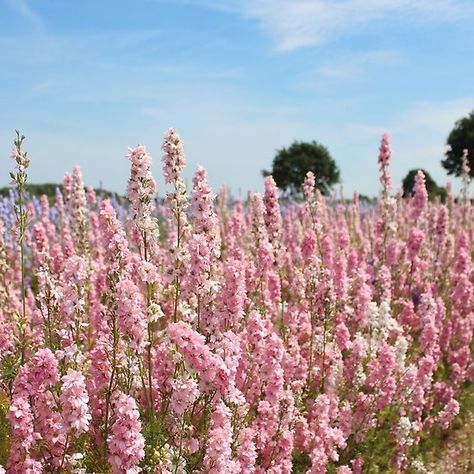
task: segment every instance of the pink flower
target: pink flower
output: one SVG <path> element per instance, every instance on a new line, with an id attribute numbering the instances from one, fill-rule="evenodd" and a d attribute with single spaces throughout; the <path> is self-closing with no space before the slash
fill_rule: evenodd
<path id="1" fill-rule="evenodd" d="M 139 465 L 144 456 L 144 439 L 141 433 L 141 424 L 139 420 L 139 414 L 135 400 L 131 397 L 121 392 L 117 392 L 114 397 L 113 402 L 113 413 L 115 421 L 111 427 L 111 432 L 108 439 L 109 455 L 109 460 L 114 474 L 126 473 L 131 474 L 138 474 L 141 470 Z"/>
<path id="2" fill-rule="evenodd" d="M 85 383 L 85 378 L 83 374 L 73 369 L 68 369 L 67 374 L 61 378 L 62 384 L 60 399 L 62 406 L 62 414 L 66 431 L 74 431 L 77 436 L 88 431 L 91 418 L 88 406 L 89 398 Z"/>
<path id="3" fill-rule="evenodd" d="M 179 178 L 186 164 L 182 142 L 175 129 L 170 128 L 165 136 L 165 140 L 162 148 L 165 154 L 162 158 L 164 175 L 166 183 L 173 183 Z"/>
<path id="4" fill-rule="evenodd" d="M 233 329 L 237 329 L 241 322 L 243 316 L 246 297 L 245 276 L 242 263 L 236 259 L 232 258 L 228 260 L 224 269 L 224 282 L 223 287 L 219 295 L 220 318 L 225 328 Z"/>
<path id="5" fill-rule="evenodd" d="M 197 383 L 194 379 L 184 376 L 173 380 L 171 383 L 172 387 L 171 404 L 172 409 L 177 415 L 182 416 L 186 410 L 191 406 L 200 394 Z"/>
<path id="6" fill-rule="evenodd" d="M 314 231 L 308 231 L 305 235 L 302 242 L 301 247 L 301 252 L 304 259 L 308 262 L 314 258 L 316 251 L 317 247 L 317 243 L 316 236 Z"/>
<path id="7" fill-rule="evenodd" d="M 337 325 L 336 330 L 336 342 L 340 350 L 344 350 L 350 346 L 350 335 L 349 330 L 348 330 L 346 325 L 342 322 Z"/>
<path id="8" fill-rule="evenodd" d="M 109 200 L 104 200 L 100 206 L 100 212 L 99 216 L 100 220 L 100 227 L 102 234 L 102 244 L 107 251 L 106 256 L 111 270 L 116 271 L 120 270 L 123 266 L 125 262 L 129 257 L 130 253 L 126 236 L 120 221 L 118 220 L 116 212 Z"/>
<path id="9" fill-rule="evenodd" d="M 36 352 L 31 361 L 28 379 L 34 391 L 38 390 L 41 388 L 48 388 L 57 383 L 59 379 L 58 362 L 54 355 L 50 349 L 41 349 Z"/>
<path id="10" fill-rule="evenodd" d="M 415 178 L 414 193 L 414 197 L 412 203 L 412 209 L 411 216 L 414 222 L 418 221 L 422 215 L 427 205 L 428 201 L 428 194 L 426 189 L 424 173 L 419 169 Z"/>
<path id="11" fill-rule="evenodd" d="M 187 323 L 182 321 L 168 325 L 168 334 L 170 338 L 177 346 L 184 359 L 194 370 L 200 374 L 200 378 L 204 382 L 213 384 L 222 395 L 226 393 L 231 385 L 231 374 L 230 370 L 219 356 L 213 353 L 205 342 L 205 337 L 192 329 Z"/>
<path id="12" fill-rule="evenodd" d="M 152 284 L 157 282 L 159 277 L 158 271 L 157 267 L 153 263 L 145 261 L 141 261 L 138 268 L 139 275 L 144 282 Z"/>
<path id="13" fill-rule="evenodd" d="M 408 256 L 412 261 L 419 253 L 425 237 L 423 232 L 415 227 L 411 227 L 408 242 Z"/>
<path id="14" fill-rule="evenodd" d="M 22 449 L 27 450 L 29 449 L 34 440 L 33 415 L 28 400 L 20 396 L 21 397 L 14 397 L 10 406 L 9 411 L 7 416 L 11 426 L 13 435 Z"/>
<path id="15" fill-rule="evenodd" d="M 310 171 L 306 173 L 305 179 L 303 185 L 304 194 L 307 201 L 310 201 L 314 196 L 314 191 L 316 183 L 314 174 Z"/>
<path id="16" fill-rule="evenodd" d="M 143 296 L 138 287 L 129 278 L 125 278 L 118 282 L 116 290 L 117 304 L 117 318 L 119 327 L 123 334 L 130 342 L 131 347 L 137 350 L 143 349 L 147 334 L 147 322 L 145 312 L 145 304 Z"/>
<path id="17" fill-rule="evenodd" d="M 351 468 L 347 466 L 342 466 L 338 468 L 337 474 L 352 474 L 353 472 Z"/>
<path id="18" fill-rule="evenodd" d="M 253 474 L 255 471 L 255 465 L 257 457 L 257 453 L 255 444 L 253 440 L 255 434 L 252 429 L 247 427 L 243 429 L 239 437 L 238 444 L 238 450 L 239 472 L 242 474 Z"/>
<path id="19" fill-rule="evenodd" d="M 127 187 L 127 196 L 131 203 L 134 221 L 141 230 L 151 227 L 150 216 L 153 209 L 153 196 L 156 190 L 156 183 L 151 173 L 151 168 L 152 160 L 146 149 L 142 144 L 130 150 L 129 158 L 131 162 L 131 172 Z"/>
<path id="20" fill-rule="evenodd" d="M 438 420 L 440 424 L 443 429 L 447 429 L 450 423 L 459 412 L 460 406 L 458 402 L 453 398 L 445 405 L 445 406 L 438 416 Z"/>
<path id="21" fill-rule="evenodd" d="M 207 473 L 212 474 L 237 474 L 239 472 L 239 467 L 236 461 L 232 459 L 232 447 L 233 434 L 231 422 L 231 413 L 228 407 L 220 400 L 216 406 L 211 416 L 211 421 L 207 443 L 207 448 L 203 463 Z"/>
<path id="22" fill-rule="evenodd" d="M 282 220 L 278 198 L 278 192 L 276 184 L 272 176 L 267 176 L 264 181 L 265 188 L 264 199 L 265 210 L 264 219 L 268 234 L 272 242 L 280 238 L 280 234 L 282 225 Z"/>
<path id="23" fill-rule="evenodd" d="M 196 234 L 201 234 L 205 237 L 212 255 L 218 257 L 220 253 L 220 247 L 221 243 L 219 223 L 214 208 L 215 197 L 208 183 L 206 171 L 202 167 L 198 167 L 193 179 L 192 207 L 193 215 L 193 229 Z"/>
<path id="24" fill-rule="evenodd" d="M 77 255 L 74 255 L 66 260 L 65 265 L 64 272 L 65 280 L 68 281 L 72 280 L 75 282 L 80 283 L 86 280 L 87 276 L 87 263 L 85 259 Z"/>
<path id="25" fill-rule="evenodd" d="M 391 158 L 391 151 L 390 138 L 388 134 L 384 134 L 382 138 L 379 150 L 379 155 L 378 159 L 379 167 L 381 174 L 380 180 L 385 190 L 389 190 L 391 186 L 392 182 L 391 177 L 389 173 L 389 166 Z"/>

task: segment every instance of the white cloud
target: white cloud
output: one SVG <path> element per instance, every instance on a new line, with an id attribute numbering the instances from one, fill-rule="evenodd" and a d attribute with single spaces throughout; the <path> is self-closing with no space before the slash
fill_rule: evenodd
<path id="1" fill-rule="evenodd" d="M 185 3 L 239 14 L 256 22 L 261 30 L 273 40 L 278 51 L 289 51 L 303 47 L 320 45 L 338 38 L 355 34 L 359 30 L 375 22 L 392 21 L 397 18 L 409 23 L 440 22 L 472 18 L 474 13 L 474 5 L 472 0 L 220 0 L 181 0 Z"/>

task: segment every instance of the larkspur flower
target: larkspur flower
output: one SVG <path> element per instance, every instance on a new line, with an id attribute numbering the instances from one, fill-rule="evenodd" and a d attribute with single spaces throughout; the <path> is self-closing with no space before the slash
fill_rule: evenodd
<path id="1" fill-rule="evenodd" d="M 62 414 L 64 422 L 64 427 L 67 432 L 72 431 L 78 436 L 83 433 L 88 431 L 90 422 L 92 418 L 88 406 L 89 398 L 85 383 L 85 378 L 82 373 L 72 369 L 68 369 L 67 373 L 61 378 L 62 384 L 60 399 L 62 406 Z"/>
<path id="2" fill-rule="evenodd" d="M 141 472 L 139 465 L 144 456 L 144 439 L 141 433 L 141 426 L 136 401 L 131 397 L 123 393 L 117 393 L 113 401 L 114 416 L 115 420 L 111 428 L 111 432 L 108 439 L 109 455 L 109 461 L 112 467 L 112 472 L 117 474 L 125 472 L 131 474 L 136 474 Z"/>

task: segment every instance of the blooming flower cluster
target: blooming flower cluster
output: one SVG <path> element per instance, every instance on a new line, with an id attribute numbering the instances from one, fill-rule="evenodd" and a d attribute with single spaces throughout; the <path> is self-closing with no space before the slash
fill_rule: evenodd
<path id="1" fill-rule="evenodd" d="M 91 418 L 88 405 L 89 399 L 85 383 L 85 378 L 82 373 L 72 369 L 68 369 L 67 373 L 62 378 L 62 386 L 60 399 L 62 406 L 62 414 L 64 421 L 64 426 L 67 431 L 73 431 L 78 435 L 88 431 Z"/>
<path id="2" fill-rule="evenodd" d="M 464 183 L 462 200 L 449 193 L 446 203 L 429 201 L 422 171 L 417 173 L 413 197 L 393 196 L 390 173 L 391 147 L 388 135 L 383 136 L 378 159 L 382 189 L 378 203 L 362 206 L 356 193 L 352 202 L 337 202 L 320 194 L 315 175 L 309 172 L 302 184 L 302 202 L 281 203 L 274 178 L 265 178 L 263 191 L 233 203 L 224 192 L 213 193 L 205 169 L 197 168 L 189 195 L 182 175 L 186 164 L 183 143 L 176 130 L 170 129 L 164 138 L 162 164 L 167 187 L 165 200 L 157 201 L 151 156 L 142 144 L 130 150 L 131 169 L 125 206 L 85 190 L 79 167 L 67 174 L 53 206 L 46 199 L 26 201 L 23 191 L 28 163 L 20 134 L 15 142 L 16 188 L 21 188 L 16 208 L 13 195 L 0 203 L 0 465 L 13 474 L 58 472 L 263 474 L 320 473 L 404 472 L 421 464 L 416 457 L 417 445 L 434 429 L 447 429 L 461 410 L 463 389 L 474 380 L 473 343 L 474 317 L 474 208 L 466 197 L 468 181 Z M 374 460 L 374 445 L 385 457 Z"/>

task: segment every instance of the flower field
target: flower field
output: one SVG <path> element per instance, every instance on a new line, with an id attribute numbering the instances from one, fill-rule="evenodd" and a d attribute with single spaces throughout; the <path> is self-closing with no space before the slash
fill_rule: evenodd
<path id="1" fill-rule="evenodd" d="M 156 184 L 151 172 L 151 158 L 144 146 L 131 149 L 127 205 L 97 197 L 91 188 L 84 188 L 79 167 L 67 174 L 54 202 L 27 197 L 25 189 L 29 161 L 21 135 L 15 140 L 12 195 L 0 201 L 0 465 L 0 472 L 17 473 L 275 473 L 319 473 L 426 472 L 418 446 L 436 430 L 446 430 L 460 411 L 460 400 L 474 379 L 472 348 L 474 321 L 474 209 L 469 199 L 467 178 L 459 198 L 449 192 L 445 203 L 429 201 L 422 172 L 417 173 L 414 196 L 406 199 L 392 193 L 390 171 L 391 150 L 388 136 L 383 136 L 378 159 L 381 193 L 376 205 L 361 204 L 356 194 L 350 204 L 322 196 L 316 188 L 314 175 L 307 173 L 302 202 L 280 202 L 274 180 L 267 176 L 263 194 L 253 193 L 244 201 L 231 201 L 224 192 L 213 194 L 204 169 L 199 167 L 188 190 L 181 174 L 186 164 L 182 141 L 172 128 L 164 138 L 162 164 L 168 192 L 163 202 L 155 200 Z"/>

